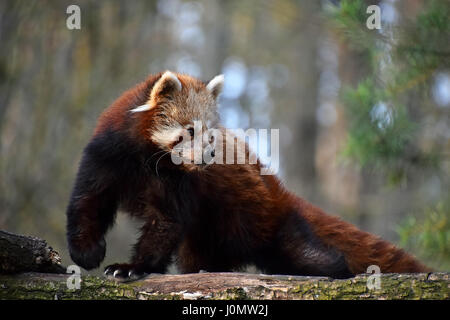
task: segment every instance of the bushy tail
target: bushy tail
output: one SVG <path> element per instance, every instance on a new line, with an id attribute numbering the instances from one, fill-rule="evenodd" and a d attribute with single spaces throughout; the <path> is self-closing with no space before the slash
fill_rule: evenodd
<path id="1" fill-rule="evenodd" d="M 430 272 L 431 270 L 411 255 L 389 242 L 385 241 L 374 235 L 360 230 L 352 224 L 343 221 L 337 217 L 328 215 L 318 208 L 299 198 L 299 210 L 304 217 L 311 225 L 316 234 L 326 244 L 334 247 L 345 255 L 346 260 L 351 272 L 355 274 L 366 273 L 367 269 L 370 265 L 377 265 L 380 269 L 381 273 L 411 273 Z"/>

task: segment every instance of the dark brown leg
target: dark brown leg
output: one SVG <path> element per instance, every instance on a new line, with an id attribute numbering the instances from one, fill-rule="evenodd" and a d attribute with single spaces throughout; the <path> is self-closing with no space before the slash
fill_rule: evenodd
<path id="1" fill-rule="evenodd" d="M 180 246 L 178 250 L 177 261 L 177 266 L 181 273 L 197 273 L 201 270 L 208 271 L 206 267 L 208 266 L 204 263 L 202 263 L 201 258 L 198 254 L 196 250 L 194 250 L 188 241 L 184 241 Z"/>
<path id="2" fill-rule="evenodd" d="M 111 265 L 105 268 L 105 274 L 112 277 L 132 280 L 143 276 L 150 273 L 164 273 L 171 261 L 171 257 L 180 241 L 181 235 L 181 227 L 172 220 L 159 213 L 155 218 L 145 223 L 142 229 L 142 235 L 134 247 L 134 253 L 130 263 L 118 264 Z"/>

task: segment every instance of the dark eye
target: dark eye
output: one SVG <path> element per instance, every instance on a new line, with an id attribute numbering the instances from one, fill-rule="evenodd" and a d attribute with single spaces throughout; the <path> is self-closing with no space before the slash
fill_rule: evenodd
<path id="1" fill-rule="evenodd" d="M 214 136 L 210 136 L 209 141 L 209 143 L 213 143 L 215 139 Z"/>
<path id="2" fill-rule="evenodd" d="M 191 137 L 195 136 L 194 135 L 194 128 L 191 128 L 187 129 Z"/>

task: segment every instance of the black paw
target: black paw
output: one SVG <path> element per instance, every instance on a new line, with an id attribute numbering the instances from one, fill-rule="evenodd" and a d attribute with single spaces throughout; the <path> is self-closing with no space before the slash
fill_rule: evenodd
<path id="1" fill-rule="evenodd" d="M 130 264 L 113 264 L 106 267 L 104 273 L 107 277 L 115 279 L 121 281 L 133 281 L 145 277 L 148 273 L 145 272 L 143 268 L 138 265 Z"/>
<path id="2" fill-rule="evenodd" d="M 88 246 L 87 245 L 82 247 L 78 245 L 78 246 L 73 244 L 69 242 L 69 250 L 71 258 L 77 265 L 87 270 L 90 270 L 98 267 L 103 260 L 105 256 L 106 248 L 106 244 L 104 239 L 101 239 L 98 243 Z"/>

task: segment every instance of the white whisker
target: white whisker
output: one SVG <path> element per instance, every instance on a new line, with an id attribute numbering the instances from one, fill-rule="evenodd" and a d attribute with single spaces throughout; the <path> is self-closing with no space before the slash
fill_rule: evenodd
<path id="1" fill-rule="evenodd" d="M 143 165 L 146 170 L 151 170 L 151 161 L 153 157 L 157 155 L 163 153 L 161 152 L 166 152 L 163 150 L 159 150 L 161 151 L 156 152 L 146 159 L 145 160 L 143 164 Z"/>
<path id="2" fill-rule="evenodd" d="M 157 169 L 159 161 L 166 155 L 171 153 L 169 152 L 171 151 L 168 151 L 162 155 L 157 161 L 155 166 L 155 170 L 158 177 L 159 177 L 158 168 Z"/>
<path id="3" fill-rule="evenodd" d="M 151 157 L 147 160 L 149 161 L 156 155 L 161 154 L 159 153 L 168 152 L 164 150 L 159 150 L 161 151 L 156 152 L 150 156 Z"/>

